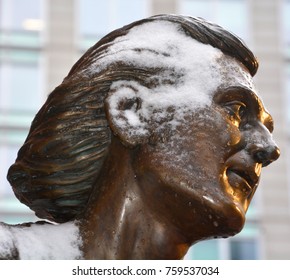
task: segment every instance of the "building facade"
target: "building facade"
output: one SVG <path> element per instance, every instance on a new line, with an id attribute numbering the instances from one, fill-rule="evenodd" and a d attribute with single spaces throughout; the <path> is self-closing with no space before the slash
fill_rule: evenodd
<path id="1" fill-rule="evenodd" d="M 185 258 L 192 259 L 290 259 L 290 198 L 288 172 L 288 153 L 289 134 L 287 127 L 290 117 L 288 106 L 290 102 L 290 39 L 285 35 L 290 33 L 290 0 L 107 0 L 0 0 L 0 209 L 0 220 L 9 223 L 17 223 L 36 220 L 35 215 L 15 198 L 6 179 L 7 170 L 14 161 L 18 150 L 25 139 L 32 119 L 48 95 L 64 78 L 73 64 L 85 50 L 110 31 L 138 19 L 157 14 L 172 13 L 199 16 L 218 23 L 243 38 L 260 60 L 260 68 L 255 79 L 258 91 L 275 120 L 275 138 L 281 149 L 281 158 L 262 172 L 262 180 L 252 205 L 248 212 L 246 226 L 240 234 L 233 238 L 202 242 L 192 247 Z"/>

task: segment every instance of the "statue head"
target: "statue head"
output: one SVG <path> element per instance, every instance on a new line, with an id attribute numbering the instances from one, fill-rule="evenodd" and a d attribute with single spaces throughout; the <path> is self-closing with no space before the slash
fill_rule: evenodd
<path id="1" fill-rule="evenodd" d="M 197 18 L 169 15 L 160 15 L 135 22 L 107 35 L 85 53 L 73 67 L 60 86 L 53 91 L 34 119 L 28 136 L 8 174 L 8 178 L 17 197 L 31 208 L 40 217 L 59 222 L 63 222 L 73 219 L 83 211 L 93 188 L 99 187 L 94 184 L 110 149 L 112 138 L 117 139 L 125 148 L 134 152 L 133 162 L 136 175 L 140 180 L 144 196 L 152 196 L 151 207 L 164 212 L 182 208 L 179 214 L 185 225 L 191 221 L 185 214 L 201 210 L 200 217 L 211 224 L 213 235 L 217 226 L 232 227 L 233 234 L 243 227 L 245 213 L 257 187 L 262 168 L 278 158 L 279 150 L 272 139 L 273 121 L 256 92 L 252 80 L 258 68 L 258 62 L 252 53 L 239 38 L 218 26 Z"/>

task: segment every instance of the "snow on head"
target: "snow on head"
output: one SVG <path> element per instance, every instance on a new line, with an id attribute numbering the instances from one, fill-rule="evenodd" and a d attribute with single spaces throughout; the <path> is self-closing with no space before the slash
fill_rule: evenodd
<path id="1" fill-rule="evenodd" d="M 106 53 L 101 60 L 98 60 L 98 67 L 104 68 L 107 65 L 119 61 L 125 62 L 133 67 L 147 68 L 164 69 L 164 75 L 168 75 L 165 69 L 170 69 L 179 77 L 175 77 L 175 86 L 165 87 L 160 84 L 161 90 L 157 90 L 165 96 L 160 96 L 159 100 L 163 99 L 162 105 L 168 106 L 171 100 L 171 105 L 184 105 L 190 102 L 190 106 L 205 104 L 210 102 L 209 95 L 220 84 L 221 78 L 220 74 L 217 70 L 216 61 L 224 55 L 221 51 L 209 45 L 203 44 L 193 39 L 180 30 L 178 25 L 170 22 L 157 21 L 142 24 L 131 29 L 127 35 L 116 38 L 113 44 L 108 48 Z M 92 71 L 96 71 L 96 65 L 92 64 Z M 173 97 L 169 96 L 173 93 L 178 93 Z M 164 97 L 168 101 L 164 104 Z"/>
<path id="2" fill-rule="evenodd" d="M 114 40 L 97 62 L 91 65 L 90 73 L 96 73 L 114 63 L 121 62 L 133 68 L 140 69 L 148 68 L 153 69 L 161 69 L 154 78 L 157 83 L 154 87 L 149 88 L 134 81 L 127 80 L 114 82 L 111 87 L 113 94 L 110 94 L 107 101 L 110 105 L 111 111 L 115 117 L 115 125 L 133 128 L 132 134 L 147 134 L 144 125 L 144 121 L 153 120 L 157 121 L 168 108 L 175 111 L 172 123 L 178 123 L 183 117 L 186 112 L 211 104 L 213 95 L 218 87 L 240 84 L 253 88 L 251 76 L 238 61 L 223 54 L 222 51 L 209 45 L 200 43 L 184 33 L 176 23 L 161 21 L 154 21 L 133 27 L 127 34 Z M 120 102 L 123 98 L 139 100 L 140 107 L 133 106 L 120 115 L 118 111 Z"/>
<path id="3" fill-rule="evenodd" d="M 235 59 L 225 55 L 222 51 L 207 44 L 203 44 L 187 35 L 178 23 L 156 20 L 132 27 L 127 34 L 118 37 L 108 44 L 95 59 L 86 70 L 87 75 L 95 75 L 111 66 L 115 69 L 122 63 L 135 70 L 135 74 L 141 69 L 155 69 L 157 73 L 145 78 L 141 77 L 141 80 L 154 81 L 149 87 L 134 81 L 130 77 L 111 83 L 111 93 L 106 102 L 110 104 L 116 125 L 122 128 L 128 127 L 132 129 L 132 134 L 143 135 L 148 132 L 143 122 L 150 121 L 160 122 L 163 117 L 163 113 L 169 108 L 175 112 L 172 122 L 176 124 L 182 119 L 185 113 L 211 104 L 213 95 L 218 87 L 240 84 L 253 88 L 252 77 L 241 63 Z M 123 98 L 131 99 L 133 95 L 139 102 L 140 107 L 132 106 L 122 113 L 118 112 L 120 105 L 119 101 Z"/>

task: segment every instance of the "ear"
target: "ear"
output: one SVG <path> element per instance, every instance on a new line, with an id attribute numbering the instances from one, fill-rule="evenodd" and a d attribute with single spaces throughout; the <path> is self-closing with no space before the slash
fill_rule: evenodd
<path id="1" fill-rule="evenodd" d="M 114 135 L 116 135 L 125 146 L 133 147 L 139 144 L 147 143 L 149 133 L 148 128 L 148 123 L 142 115 L 142 99 L 138 94 L 138 90 L 130 84 L 125 82 L 116 82 L 111 88 L 105 101 L 105 109 L 108 121 L 111 129 Z"/>

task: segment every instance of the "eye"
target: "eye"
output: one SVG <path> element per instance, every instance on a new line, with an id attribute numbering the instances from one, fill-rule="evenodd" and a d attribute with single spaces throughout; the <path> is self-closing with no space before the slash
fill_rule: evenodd
<path id="1" fill-rule="evenodd" d="M 230 119 L 238 128 L 242 122 L 244 122 L 247 116 L 247 108 L 245 104 L 241 102 L 236 102 L 236 101 L 234 102 L 230 102 L 225 104 L 225 107 L 229 116 Z"/>

